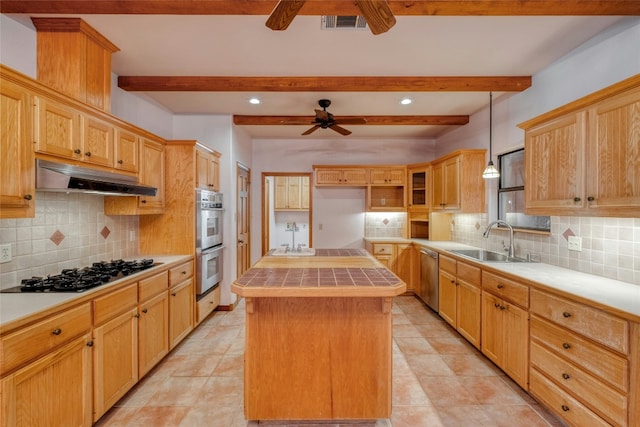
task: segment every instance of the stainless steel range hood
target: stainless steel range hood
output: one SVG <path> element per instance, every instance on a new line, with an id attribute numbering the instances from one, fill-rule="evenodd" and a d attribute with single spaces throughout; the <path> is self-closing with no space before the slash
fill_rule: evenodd
<path id="1" fill-rule="evenodd" d="M 138 184 L 136 178 L 124 175 L 48 161 L 37 159 L 36 164 L 36 189 L 42 191 L 69 192 L 77 192 L 108 195 L 138 195 L 155 196 L 157 192 L 156 188 Z"/>

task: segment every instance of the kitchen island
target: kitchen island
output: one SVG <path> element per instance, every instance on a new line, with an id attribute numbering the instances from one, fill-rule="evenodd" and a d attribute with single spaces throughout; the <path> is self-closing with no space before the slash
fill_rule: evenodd
<path id="1" fill-rule="evenodd" d="M 246 341 L 244 375 L 245 417 L 250 420 L 340 420 L 389 418 L 391 413 L 392 355 L 392 299 L 406 290 L 406 284 L 363 250 L 356 250 L 337 255 L 330 251 L 312 256 L 265 256 L 232 284 L 232 291 L 246 299 Z"/>

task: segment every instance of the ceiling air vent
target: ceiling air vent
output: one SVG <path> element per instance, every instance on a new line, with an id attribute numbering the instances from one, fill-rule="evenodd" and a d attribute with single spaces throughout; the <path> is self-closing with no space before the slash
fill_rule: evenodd
<path id="1" fill-rule="evenodd" d="M 344 29 L 359 30 L 366 30 L 367 26 L 365 18 L 362 16 L 322 16 L 321 24 L 321 28 L 324 30 Z"/>

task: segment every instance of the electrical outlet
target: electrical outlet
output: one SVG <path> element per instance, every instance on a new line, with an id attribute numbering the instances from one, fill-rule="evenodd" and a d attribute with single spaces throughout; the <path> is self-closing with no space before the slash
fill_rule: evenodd
<path id="1" fill-rule="evenodd" d="M 12 259 L 11 244 L 3 244 L 1 245 L 0 246 L 0 263 L 6 263 L 11 261 Z"/>
<path id="2" fill-rule="evenodd" d="M 136 237 L 136 232 L 134 230 L 130 230 L 129 233 L 129 241 L 131 242 L 135 241 Z"/>
<path id="3" fill-rule="evenodd" d="M 575 236 L 569 236 L 568 239 L 568 250 L 573 251 L 582 251 L 582 241 L 581 237 Z"/>
<path id="4" fill-rule="evenodd" d="M 385 206 L 386 204 L 386 200 L 385 198 L 381 198 L 380 202 L 381 206 Z"/>

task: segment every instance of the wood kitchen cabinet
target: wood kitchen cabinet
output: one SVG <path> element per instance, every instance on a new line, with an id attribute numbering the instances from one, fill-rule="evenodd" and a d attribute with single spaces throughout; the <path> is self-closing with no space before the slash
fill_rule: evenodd
<path id="1" fill-rule="evenodd" d="M 192 261 L 173 268 L 169 271 L 169 281 L 170 285 L 169 296 L 169 341 L 170 349 L 173 348 L 193 330 L 194 324 L 195 289 L 194 288 L 194 263 Z"/>
<path id="2" fill-rule="evenodd" d="M 485 184 L 482 175 L 484 167 L 486 150 L 458 150 L 432 162 L 431 211 L 446 211 L 466 213 L 476 213 L 485 211 Z"/>
<path id="3" fill-rule="evenodd" d="M 440 254 L 439 259 L 439 313 L 442 318 L 453 327 L 476 348 L 480 348 L 481 338 L 481 269 L 474 266 Z"/>
<path id="4" fill-rule="evenodd" d="M 48 316 L 30 325 L 2 336 L 3 357 L 0 363 L 0 392 L 2 425 L 30 427 L 37 423 L 51 425 L 92 426 L 92 420 L 92 361 L 91 336 L 89 332 L 91 328 L 91 306 L 87 303 Z"/>
<path id="5" fill-rule="evenodd" d="M 164 143 L 160 141 L 156 141 L 146 138 L 142 138 L 141 149 L 141 161 L 139 177 L 139 183 L 157 188 L 156 196 L 106 196 L 104 199 L 104 209 L 106 215 L 133 215 L 160 214 L 164 212 L 165 202 L 165 158 Z"/>
<path id="6" fill-rule="evenodd" d="M 114 165 L 115 169 L 130 172 L 137 174 L 139 172 L 140 162 L 140 137 L 134 133 L 118 127 L 115 128 L 114 145 Z"/>
<path id="7" fill-rule="evenodd" d="M 212 150 L 205 149 L 198 145 L 196 151 L 196 187 L 212 191 L 219 191 L 219 183 L 220 153 Z"/>
<path id="8" fill-rule="evenodd" d="M 432 172 L 432 168 L 430 164 L 417 164 L 415 165 L 409 165 L 407 174 L 408 178 L 408 212 L 428 212 L 431 202 Z"/>
<path id="9" fill-rule="evenodd" d="M 4 74 L 0 86 L 0 126 L 2 130 L 0 144 L 0 218 L 32 218 L 35 214 L 35 177 L 32 144 L 31 99 L 29 93 L 19 85 L 6 79 Z"/>
<path id="10" fill-rule="evenodd" d="M 195 324 L 198 325 L 206 318 L 217 308 L 220 303 L 220 285 L 213 290 L 208 293 L 203 297 L 197 301 L 196 308 L 196 317 Z"/>
<path id="11" fill-rule="evenodd" d="M 140 379 L 147 374 L 169 351 L 169 317 L 168 272 L 164 272 L 142 280 L 138 283 L 138 297 L 139 301 L 138 312 L 138 374 Z"/>
<path id="12" fill-rule="evenodd" d="M 412 276 L 413 263 L 415 258 L 412 254 L 415 250 L 411 244 L 398 242 L 389 243 L 373 242 L 365 240 L 365 249 L 377 260 L 399 277 L 407 285 L 407 291 L 412 292 L 416 289 L 412 286 L 416 279 Z"/>
<path id="13" fill-rule="evenodd" d="M 482 322 L 481 345 L 482 353 L 502 369 L 517 383 L 525 390 L 528 390 L 528 375 L 529 353 L 528 349 L 529 331 L 529 315 L 528 311 L 529 299 L 529 288 L 525 285 L 487 271 L 482 271 Z"/>
<path id="14" fill-rule="evenodd" d="M 309 177 L 305 176 L 275 176 L 274 183 L 275 190 L 274 201 L 274 209 L 279 211 L 296 210 L 309 210 Z"/>
<path id="15" fill-rule="evenodd" d="M 339 167 L 331 166 L 323 167 L 314 165 L 315 179 L 315 186 L 366 186 L 369 182 L 369 178 L 368 169 L 356 166 L 352 167 Z"/>
<path id="16" fill-rule="evenodd" d="M 93 300 L 94 322 L 93 339 L 94 343 L 93 350 L 94 399 L 93 406 L 93 422 L 97 420 L 136 384 L 138 380 L 138 321 L 137 302 L 138 286 L 135 282 L 118 290 Z"/>
<path id="17" fill-rule="evenodd" d="M 398 166 L 396 167 L 370 168 L 369 172 L 369 183 L 374 185 L 379 184 L 383 184 L 404 185 L 406 181 L 406 167 L 402 166 Z"/>
<path id="18" fill-rule="evenodd" d="M 638 390 L 638 380 L 633 373 L 633 342 L 628 339 L 634 336 L 627 320 L 561 296 L 538 290 L 531 289 L 531 381 L 530 392 L 570 425 L 607 425 L 622 426 L 637 425 L 637 403 L 632 410 L 632 390 Z"/>
<path id="19" fill-rule="evenodd" d="M 635 76 L 519 125 L 525 132 L 525 213 L 537 215 L 560 215 L 636 217 L 640 207 L 640 157 L 636 154 L 640 143 L 640 133 L 636 130 L 640 117 L 640 77 Z"/>

